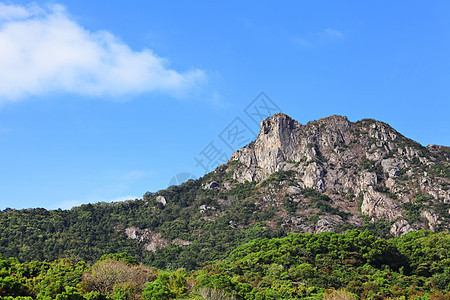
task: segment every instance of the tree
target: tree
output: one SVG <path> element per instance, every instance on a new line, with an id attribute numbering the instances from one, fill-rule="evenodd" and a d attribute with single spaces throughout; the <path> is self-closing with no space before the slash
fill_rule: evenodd
<path id="1" fill-rule="evenodd" d="M 83 281 L 86 285 L 85 289 L 89 291 L 96 291 L 101 293 L 111 295 L 116 284 L 131 283 L 137 284 L 142 291 L 145 283 L 155 279 L 155 273 L 153 269 L 142 265 L 130 265 L 123 261 L 112 260 L 108 258 L 108 259 L 99 261 L 93 266 L 91 271 L 83 274 Z"/>

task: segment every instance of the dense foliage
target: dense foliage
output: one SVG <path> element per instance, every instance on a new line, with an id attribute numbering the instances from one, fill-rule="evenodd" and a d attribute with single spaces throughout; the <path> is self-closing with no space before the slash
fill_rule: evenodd
<path id="1" fill-rule="evenodd" d="M 400 238 L 388 240 L 376 238 L 367 231 L 348 230 L 345 234 L 328 233 L 314 234 L 295 234 L 279 239 L 258 239 L 239 247 L 224 261 L 205 268 L 197 274 L 204 274 L 201 283 L 212 287 L 227 288 L 244 299 L 284 299 L 314 297 L 330 289 L 344 289 L 362 299 L 373 299 L 391 297 L 395 298 L 403 296 L 410 299 L 427 294 L 437 299 L 448 299 L 450 287 L 450 237 L 448 233 L 431 234 L 425 231 L 410 233 Z"/>
<path id="2" fill-rule="evenodd" d="M 305 299 L 450 299 L 450 234 L 446 232 L 434 233 L 426 231 L 412 232 L 399 238 L 385 239 L 375 237 L 368 231 L 349 230 L 344 234 L 326 232 L 318 234 L 291 234 L 283 238 L 257 239 L 238 247 L 225 259 L 209 263 L 199 270 L 189 272 L 184 269 L 159 270 L 137 263 L 135 259 L 125 254 L 115 254 L 105 255 L 91 266 L 81 261 L 76 262 L 72 259 L 57 260 L 51 263 L 35 261 L 21 263 L 15 258 L 6 258 L 0 254 L 0 300 L 56 299 L 60 300 L 143 299 Z"/>
<path id="3" fill-rule="evenodd" d="M 327 229 L 342 232 L 349 229 L 369 229 L 380 237 L 389 238 L 393 222 L 361 215 L 362 193 L 357 194 L 334 193 L 323 194 L 312 188 L 299 188 L 296 170 L 278 170 L 261 182 L 249 181 L 239 182 L 235 180 L 245 168 L 239 161 L 230 161 L 200 179 L 187 182 L 179 186 L 173 186 L 155 193 L 148 192 L 140 199 L 114 203 L 87 204 L 68 210 L 24 209 L 20 210 L 6 209 L 0 212 L 0 252 L 7 257 L 15 257 L 20 261 L 51 261 L 66 258 L 94 263 L 103 255 L 109 253 L 126 252 L 146 264 L 160 269 L 171 268 L 199 269 L 205 262 L 225 258 L 232 249 L 255 238 L 272 238 L 283 237 L 292 232 L 319 232 Z M 426 228 L 423 212 L 436 213 L 439 218 L 432 230 L 445 231 L 450 220 L 450 204 L 443 201 L 437 201 L 429 195 L 417 193 L 411 202 L 401 202 L 404 217 L 411 225 L 418 224 L 415 228 Z M 394 199 L 395 195 L 386 186 L 376 185 L 373 189 Z M 358 167 L 367 170 L 373 167 L 373 162 L 364 158 Z M 126 235 L 126 230 L 131 228 L 138 233 L 146 233 L 133 239 Z M 160 244 L 148 246 L 155 234 Z M 317 228 L 328 222 L 334 223 L 333 227 Z M 303 161 L 288 162 L 297 167 Z M 207 188 L 213 182 L 217 188 Z M 444 152 L 432 155 L 448 155 Z M 403 176 L 400 169 L 399 179 Z M 422 147 L 421 151 L 429 151 Z"/>
<path id="4" fill-rule="evenodd" d="M 50 261 L 67 257 L 92 263 L 99 259 L 104 254 L 116 252 L 127 252 L 146 263 L 159 268 L 174 267 L 182 267 L 189 269 L 199 268 L 203 262 L 222 258 L 232 249 L 257 237 L 280 237 L 286 235 L 286 230 L 272 229 L 266 227 L 261 222 L 271 219 L 274 215 L 268 212 L 254 214 L 259 210 L 252 201 L 255 188 L 253 183 L 242 184 L 234 182 L 235 188 L 227 192 L 202 188 L 202 182 L 220 177 L 227 178 L 220 170 L 201 181 L 190 181 L 180 186 L 174 186 L 156 193 L 146 193 L 142 199 L 113 203 L 102 203 L 81 205 L 70 210 L 22 209 L 23 210 L 7 209 L 0 212 L 0 252 L 9 257 L 15 257 L 21 261 L 40 260 Z M 161 234 L 162 238 L 168 241 L 168 247 L 152 252 L 145 250 L 145 242 L 140 243 L 127 237 L 124 230 L 130 227 L 145 229 Z M 214 210 L 220 206 L 216 200 L 217 196 L 225 199 L 220 213 Z M 171 242 L 177 239 L 190 242 L 189 246 L 182 246 Z M 158 195 L 166 198 L 167 205 L 157 202 Z M 209 206 L 206 211 L 198 210 L 202 205 Z"/>

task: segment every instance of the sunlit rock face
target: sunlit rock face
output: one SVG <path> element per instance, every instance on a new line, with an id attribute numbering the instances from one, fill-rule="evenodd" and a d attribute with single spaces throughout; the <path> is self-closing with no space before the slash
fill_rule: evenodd
<path id="1" fill-rule="evenodd" d="M 431 145 L 426 147 L 406 138 L 385 123 L 369 119 L 352 123 L 345 117 L 336 115 L 311 122 L 303 125 L 284 114 L 278 113 L 259 123 L 261 128 L 256 141 L 232 154 L 229 162 L 239 162 L 239 167 L 234 170 L 233 178 L 242 183 L 246 181 L 260 183 L 276 172 L 289 171 L 297 189 L 311 188 L 331 196 L 337 206 L 344 205 L 341 209 L 350 213 L 353 224 L 362 224 L 362 215 L 369 216 L 372 222 L 383 220 L 392 223 L 391 233 L 395 235 L 404 234 L 411 230 L 424 229 L 436 230 L 437 226 L 442 225 L 443 212 L 437 212 L 438 203 L 450 203 L 450 183 L 445 168 L 449 168 L 450 147 Z M 332 228 L 342 221 L 329 217 L 319 219 L 318 232 Z M 411 209 L 417 209 L 418 216 L 412 225 L 407 220 L 407 216 L 411 217 Z M 337 200 L 346 198 L 350 199 L 346 205 Z M 266 195 L 267 199 L 274 196 Z M 416 204 L 418 197 L 421 202 Z"/>

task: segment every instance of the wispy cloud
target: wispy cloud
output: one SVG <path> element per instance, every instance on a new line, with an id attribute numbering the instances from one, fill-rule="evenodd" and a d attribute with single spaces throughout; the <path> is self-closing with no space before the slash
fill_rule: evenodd
<path id="1" fill-rule="evenodd" d="M 335 29 L 330 28 L 326 28 L 324 32 L 325 36 L 332 39 L 342 39 L 344 38 L 344 34 L 342 32 Z"/>
<path id="2" fill-rule="evenodd" d="M 307 37 L 301 37 L 297 36 L 291 37 L 291 42 L 295 45 L 305 48 L 308 47 L 312 47 L 326 43 L 329 41 L 341 40 L 345 38 L 344 33 L 338 30 L 330 28 L 327 28 L 322 31 L 315 32 Z"/>
<path id="3" fill-rule="evenodd" d="M 30 17 L 30 16 L 43 13 L 43 10 L 38 6 L 34 4 L 30 4 L 26 6 L 12 5 L 7 5 L 3 3 L 0 3 L 0 21 L 9 20 L 20 19 L 24 19 Z"/>
<path id="4" fill-rule="evenodd" d="M 149 49 L 135 51 L 108 31 L 93 32 L 84 28 L 72 19 L 63 6 L 55 5 L 44 7 L 36 5 L 23 6 L 0 3 L 0 101 L 14 101 L 30 96 L 43 95 L 54 92 L 67 92 L 85 96 L 98 97 L 106 96 L 117 97 L 150 92 L 161 92 L 181 97 L 194 90 L 207 79 L 204 71 L 196 69 L 180 72 L 170 68 L 166 59 L 158 56 Z"/>

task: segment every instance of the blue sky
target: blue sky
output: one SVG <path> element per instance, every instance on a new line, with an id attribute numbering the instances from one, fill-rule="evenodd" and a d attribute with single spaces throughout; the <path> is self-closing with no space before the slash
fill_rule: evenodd
<path id="1" fill-rule="evenodd" d="M 175 176 L 184 173 L 199 177 L 230 155 L 233 148 L 247 143 L 259 129 L 256 119 L 280 109 L 302 123 L 335 114 L 346 115 L 351 121 L 372 118 L 387 122 L 400 132 L 424 145 L 431 143 L 450 146 L 450 58 L 450 3 L 446 1 L 374 1 L 370 2 L 352 1 L 245 1 L 214 2 L 210 1 L 39 1 L 18 1 L 0 2 L 0 182 L 0 209 L 40 207 L 50 208 L 67 208 L 84 203 L 140 198 L 145 192 L 166 188 Z M 260 106 L 260 116 L 251 113 Z M 240 131 L 240 136 L 229 135 L 234 130 Z"/>

